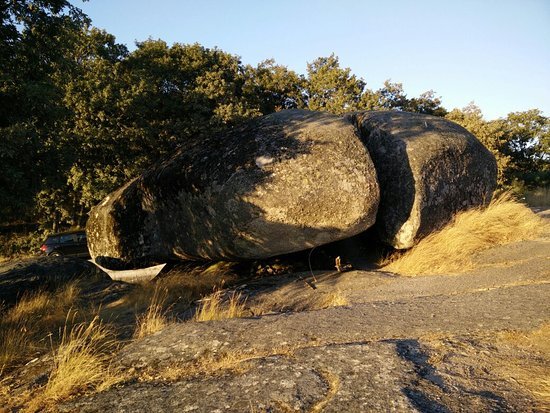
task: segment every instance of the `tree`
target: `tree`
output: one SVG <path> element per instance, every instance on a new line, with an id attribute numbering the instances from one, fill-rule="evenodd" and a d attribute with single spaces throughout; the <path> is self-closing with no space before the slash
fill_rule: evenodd
<path id="1" fill-rule="evenodd" d="M 391 110 L 406 111 L 427 114 L 438 116 L 445 116 L 447 112 L 441 105 L 441 99 L 435 95 L 435 92 L 431 90 L 423 93 L 417 98 L 413 98 L 409 99 L 406 94 L 401 83 L 392 83 L 391 80 L 386 80 L 382 88 L 375 91 L 367 89 L 361 97 L 360 108 L 364 110 Z"/>
<path id="2" fill-rule="evenodd" d="M 367 90 L 362 97 L 360 107 L 365 110 L 407 110 L 408 100 L 404 91 L 401 83 L 393 83 L 389 80 L 385 80 L 383 87 L 374 92 L 370 90 Z"/>
<path id="3" fill-rule="evenodd" d="M 413 98 L 408 101 L 406 105 L 406 110 L 412 112 L 421 113 L 431 115 L 444 117 L 448 113 L 446 109 L 441 106 L 441 98 L 436 96 L 434 90 L 430 90 L 423 93 L 417 98 Z"/>
<path id="4" fill-rule="evenodd" d="M 174 44 L 170 47 L 161 40 L 149 40 L 139 43 L 133 53 L 117 53 L 118 47 L 114 42 L 99 41 L 105 48 L 96 49 L 93 58 L 83 59 L 81 74 L 69 81 L 65 89 L 65 102 L 73 114 L 66 128 L 65 135 L 73 150 L 72 163 L 67 170 L 67 187 L 63 194 L 65 198 L 75 195 L 78 200 L 74 214 L 83 214 L 110 192 L 141 173 L 149 166 L 191 142 L 196 143 L 220 129 L 261 114 L 262 97 L 248 95 L 246 71 L 237 57 L 216 49 L 208 49 L 197 44 L 191 45 Z M 91 33 L 97 38 L 99 33 Z"/>
<path id="5" fill-rule="evenodd" d="M 111 115 L 120 103 L 120 94 L 116 93 L 119 82 L 117 76 L 117 67 L 128 53 L 125 47 L 116 43 L 114 36 L 103 31 L 93 28 L 84 29 L 77 34 L 71 54 L 67 58 L 75 63 L 71 71 L 60 73 L 55 79 L 62 94 L 62 102 L 67 115 L 59 125 L 54 141 L 57 173 L 43 178 L 42 187 L 37 196 L 37 211 L 43 226 L 52 228 L 61 223 L 73 226 L 81 226 L 85 223 L 87 212 L 100 196 L 105 195 L 113 189 L 115 185 L 128 177 L 124 172 L 125 162 L 114 170 L 110 167 L 127 154 L 128 148 L 112 143 L 117 141 L 118 136 L 115 132 L 117 128 Z M 117 176 L 119 180 L 114 180 L 112 176 Z"/>
<path id="6" fill-rule="evenodd" d="M 42 180 L 49 176 L 57 174 L 57 150 L 54 138 L 58 135 L 58 126 L 66 114 L 62 102 L 62 94 L 54 79 L 57 73 L 70 71 L 71 62 L 66 58 L 72 47 L 73 34 L 89 23 L 81 11 L 64 0 L 13 0 L 0 4 L 0 137 L 1 141 L 0 148 L 0 222 L 31 219 L 35 212 L 34 198 L 41 188 Z"/>
<path id="7" fill-rule="evenodd" d="M 276 65 L 274 60 L 270 59 L 262 62 L 255 67 L 248 65 L 245 69 L 246 82 L 243 88 L 250 105 L 256 108 L 262 114 L 267 114 L 284 109 L 291 109 L 305 106 L 305 98 L 303 90 L 305 81 L 304 77 L 298 75 L 284 66 Z"/>
<path id="8" fill-rule="evenodd" d="M 307 64 L 307 72 L 308 76 L 305 88 L 308 109 L 315 110 L 328 111 L 335 114 L 340 114 L 357 109 L 365 86 L 365 82 L 351 74 L 351 69 L 347 68 L 344 69 L 340 68 L 338 57 L 332 54 L 328 57 L 321 57 L 312 62 Z"/>
<path id="9" fill-rule="evenodd" d="M 550 119 L 544 116 L 540 110 L 536 109 L 532 109 L 527 111 L 510 113 L 503 121 L 505 131 L 506 147 L 505 152 L 511 157 L 511 163 L 509 172 L 510 176 L 515 179 L 523 181 L 527 186 L 545 186 L 550 184 Z"/>
<path id="10" fill-rule="evenodd" d="M 511 113 L 504 119 L 485 121 L 479 108 L 472 103 L 461 110 L 455 109 L 449 113 L 446 117 L 466 128 L 478 138 L 496 157 L 498 168 L 498 183 L 502 186 L 507 186 L 518 180 L 520 185 L 535 186 L 542 186 L 550 184 L 550 120 L 537 109 Z"/>

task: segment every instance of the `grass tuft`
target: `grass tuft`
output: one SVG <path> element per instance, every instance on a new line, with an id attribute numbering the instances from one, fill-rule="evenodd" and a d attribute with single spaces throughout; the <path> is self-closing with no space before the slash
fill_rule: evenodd
<path id="1" fill-rule="evenodd" d="M 47 344 L 45 337 L 63 325 L 67 314 L 77 303 L 80 289 L 76 282 L 71 282 L 53 292 L 40 291 L 22 297 L 15 305 L 4 312 L 0 320 L 0 375 L 7 368 L 12 367 L 16 364 L 25 360 L 31 354 L 46 350 Z"/>
<path id="2" fill-rule="evenodd" d="M 95 317 L 90 323 L 78 323 L 69 329 L 70 323 L 68 319 L 64 329 L 60 345 L 53 352 L 53 368 L 43 392 L 30 402 L 28 408 L 32 411 L 36 411 L 52 405 L 75 394 L 88 390 L 103 390 L 122 380 L 122 375 L 110 368 L 110 361 L 112 353 L 116 348 L 116 342 L 113 338 L 109 329 L 100 322 L 99 318 Z"/>
<path id="3" fill-rule="evenodd" d="M 216 291 L 208 297 L 203 299 L 200 304 L 195 315 L 195 321 L 209 321 L 243 317 L 246 313 L 245 308 L 245 298 L 243 301 L 241 293 L 237 293 L 233 292 L 225 304 L 223 301 L 223 295 L 221 291 Z"/>
<path id="4" fill-rule="evenodd" d="M 337 291 L 333 291 L 326 293 L 319 297 L 317 302 L 315 308 L 319 308 L 321 309 L 333 307 L 345 306 L 349 305 L 348 298 L 344 296 L 340 290 L 335 290 Z"/>
<path id="5" fill-rule="evenodd" d="M 163 307 L 166 299 L 166 290 L 158 287 L 154 289 L 153 295 L 151 298 L 150 303 L 147 309 L 143 314 L 138 316 L 136 320 L 136 328 L 134 334 L 134 338 L 139 339 L 153 334 L 161 330 L 170 324 L 170 321 L 168 315 L 168 310 Z"/>
<path id="6" fill-rule="evenodd" d="M 429 235 L 420 241 L 411 249 L 404 253 L 396 253 L 381 263 L 384 270 L 406 275 L 436 274 L 453 273 L 467 271 L 474 267 L 472 259 L 475 254 L 492 247 L 518 241 L 535 238 L 543 232 L 547 226 L 544 221 L 523 204 L 516 201 L 508 194 L 504 194 L 492 201 L 487 207 L 474 209 L 457 214 L 453 221 L 439 231 Z"/>
<path id="7" fill-rule="evenodd" d="M 30 345 L 32 338 L 27 329 L 25 323 L 21 323 L 8 326 L 1 326 L 0 335 L 0 376 L 2 376 L 4 370 L 12 366 L 16 363 L 24 358 L 24 355 L 28 354 Z"/>

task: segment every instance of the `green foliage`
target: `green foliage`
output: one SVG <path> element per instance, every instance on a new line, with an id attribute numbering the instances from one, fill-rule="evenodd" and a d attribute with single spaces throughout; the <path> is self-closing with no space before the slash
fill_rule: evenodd
<path id="1" fill-rule="evenodd" d="M 294 72 L 287 69 L 286 67 L 275 64 L 274 60 L 270 59 L 260 63 L 254 68 L 248 65 L 245 69 L 245 83 L 243 87 L 243 91 L 247 96 L 248 103 L 256 108 L 259 114 L 266 114 L 285 109 L 301 108 L 305 107 L 305 101 L 304 90 L 306 82 L 303 76 L 299 76 Z"/>
<path id="2" fill-rule="evenodd" d="M 550 119 L 542 115 L 541 111 L 537 109 L 533 109 L 528 111 L 511 113 L 503 120 L 506 143 L 506 152 L 511 159 L 509 174 L 513 179 L 523 180 L 528 187 L 538 187 L 550 185 Z"/>
<path id="3" fill-rule="evenodd" d="M 488 121 L 484 120 L 480 109 L 473 103 L 461 110 L 455 109 L 447 114 L 447 118 L 463 126 L 478 138 L 496 157 L 498 168 L 498 182 L 500 186 L 515 187 L 526 186 L 532 188 L 550 185 L 550 120 L 542 115 L 540 111 L 536 109 L 523 112 L 510 113 L 507 118 Z"/>
<path id="4" fill-rule="evenodd" d="M 337 114 L 357 110 L 365 85 L 364 81 L 351 74 L 351 68 L 341 69 L 339 63 L 338 58 L 332 54 L 331 56 L 319 58 L 307 65 L 308 80 L 305 91 L 307 98 L 307 107 L 311 110 L 315 110 L 328 111 Z"/>
<path id="5" fill-rule="evenodd" d="M 110 54 L 113 58 L 87 60 L 79 77 L 71 80 L 66 87 L 65 102 L 75 116 L 67 123 L 65 133 L 72 151 L 74 161 L 67 173 L 67 184 L 78 198 L 78 203 L 84 213 L 107 194 L 142 171 L 150 165 L 191 141 L 197 141 L 220 128 L 233 125 L 242 120 L 263 114 L 263 110 L 274 110 L 278 105 L 289 106 L 292 73 L 284 84 L 282 77 L 289 73 L 277 66 L 265 64 L 256 69 L 243 67 L 237 57 L 215 49 L 208 49 L 196 44 L 167 46 L 165 42 L 149 40 L 138 44 L 137 50 L 127 56 Z M 251 81 L 257 71 L 261 73 L 257 82 Z"/>
<path id="6" fill-rule="evenodd" d="M 15 232 L 0 233 L 0 262 L 5 259 L 8 259 L 23 255 L 34 255 L 38 250 L 45 237 L 41 231 L 33 231 L 29 232 L 25 231 L 21 231 Z"/>
<path id="7" fill-rule="evenodd" d="M 69 71 L 72 63 L 68 57 L 73 49 L 75 34 L 88 23 L 87 18 L 77 9 L 64 0 L 46 0 L 40 1 L 14 0 L 0 5 L 0 34 L 2 38 L 0 44 L 0 195 L 0 221 L 8 221 L 35 218 L 34 197 L 43 184 L 42 179 L 53 181 L 49 177 L 58 173 L 57 160 L 61 158 L 56 143 L 59 123 L 67 115 L 62 101 L 63 95 L 55 80 L 57 74 Z"/>
<path id="8" fill-rule="evenodd" d="M 382 88 L 374 91 L 367 89 L 361 97 L 359 108 L 366 110 L 393 110 L 406 111 L 427 114 L 438 116 L 444 116 L 448 113 L 441 105 L 441 101 L 432 90 L 423 93 L 417 98 L 408 98 L 401 83 L 393 83 L 389 80 L 386 80 Z"/>
<path id="9" fill-rule="evenodd" d="M 141 173 L 145 169 L 180 148 L 198 144 L 207 136 L 248 119 L 284 109 L 297 108 L 327 111 L 337 114 L 358 110 L 402 110 L 447 117 L 469 129 L 495 154 L 499 167 L 499 183 L 504 186 L 514 182 L 530 185 L 549 183 L 549 120 L 537 110 L 510 114 L 506 119 L 487 122 L 475 106 L 447 113 L 433 90 L 409 99 L 400 83 L 387 82 L 378 90 L 368 89 L 364 80 L 355 76 L 350 69 L 341 67 L 337 56 L 320 57 L 307 65 L 307 76 L 299 75 L 269 59 L 255 66 L 243 65 L 238 56 L 199 45 L 174 44 L 170 46 L 160 40 L 145 40 L 131 53 L 110 34 L 92 27 L 88 18 L 66 0 L 13 0 L 0 4 L 0 223 L 39 221 L 43 229 L 55 231 L 63 227 L 84 225 L 89 209 L 110 192 Z"/>

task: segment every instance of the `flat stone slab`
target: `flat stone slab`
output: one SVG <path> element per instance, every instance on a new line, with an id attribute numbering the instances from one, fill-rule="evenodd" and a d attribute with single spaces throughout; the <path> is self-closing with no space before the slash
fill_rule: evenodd
<path id="1" fill-rule="evenodd" d="M 548 237 L 489 250 L 478 258 L 487 265 L 469 273 L 434 277 L 405 278 L 386 273 L 358 271 L 341 274 L 317 274 L 316 291 L 299 279 L 280 284 L 279 290 L 264 292 L 275 300 L 290 297 L 299 300 L 327 289 L 340 289 L 350 300 L 349 306 L 249 318 L 197 323 L 193 322 L 172 325 L 160 332 L 129 344 L 117 355 L 115 364 L 135 377 L 122 385 L 94 395 L 77 398 L 59 406 L 59 411 L 98 412 L 112 411 L 151 412 L 379 412 L 538 412 L 547 410 L 548 404 L 536 391 L 550 373 L 550 353 L 547 346 L 550 318 L 550 267 Z M 521 337 L 537 337 L 538 347 L 533 340 Z"/>
<path id="2" fill-rule="evenodd" d="M 117 281 L 123 281 L 129 283 L 138 283 L 143 282 L 150 281 L 156 277 L 162 270 L 167 264 L 161 264 L 154 266 L 144 268 L 127 270 L 111 270 L 103 267 L 97 263 L 92 260 L 89 261 L 94 264 L 101 270 L 107 274 L 108 274 L 111 279 Z"/>
<path id="3" fill-rule="evenodd" d="M 127 367 L 141 368 L 162 366 L 174 362 L 190 362 L 203 355 L 239 350 L 243 352 L 269 352 L 284 347 L 300 347 L 316 345 L 370 341 L 386 339 L 406 339 L 430 333 L 441 333 L 464 334 L 479 331 L 510 329 L 528 331 L 539 327 L 550 318 L 550 283 L 543 282 L 538 284 L 504 288 L 447 296 L 432 296 L 355 305 L 351 307 L 336 307 L 323 310 L 283 314 L 247 319 L 235 319 L 212 322 L 175 324 L 156 334 L 131 344 L 121 352 L 120 362 Z"/>
<path id="4" fill-rule="evenodd" d="M 241 412 L 246 411 L 295 412 L 412 412 L 497 411 L 501 412 L 536 411 L 536 403 L 517 383 L 500 379 L 497 375 L 474 369 L 475 363 L 480 361 L 474 352 L 481 347 L 470 348 L 469 363 L 438 366 L 442 373 L 429 361 L 436 353 L 433 346 L 414 339 L 398 339 L 369 343 L 354 343 L 305 348 L 296 351 L 290 356 L 267 356 L 249 361 L 243 366 L 244 372 L 222 372 L 218 374 L 187 377 L 171 382 L 136 383 L 61 406 L 60 411 L 99 412 L 108 411 L 155 412 Z M 452 367 L 453 375 L 446 372 L 444 367 Z"/>

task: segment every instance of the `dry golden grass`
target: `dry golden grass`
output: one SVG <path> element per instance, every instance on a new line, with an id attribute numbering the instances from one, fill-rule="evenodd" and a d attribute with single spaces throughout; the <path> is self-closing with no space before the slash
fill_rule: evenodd
<path id="1" fill-rule="evenodd" d="M 512 377 L 524 387 L 530 391 L 542 404 L 550 405 L 550 323 L 546 323 L 536 330 L 527 333 L 523 332 L 509 331 L 500 332 L 497 336 L 497 342 L 512 345 L 522 350 L 522 352 L 532 352 L 536 353 L 546 361 L 543 365 L 524 364 L 517 361 L 511 360 L 499 366 L 500 373 L 507 377 Z"/>
<path id="2" fill-rule="evenodd" d="M 194 320 L 199 322 L 243 317 L 246 314 L 245 305 L 246 298 L 243 301 L 241 293 L 232 293 L 227 302 L 224 302 L 222 291 L 218 291 L 205 298 L 203 298 L 195 315 Z"/>
<path id="3" fill-rule="evenodd" d="M 348 299 L 344 296 L 340 290 L 330 291 L 319 296 L 318 297 L 312 307 L 312 308 L 316 309 L 320 309 L 332 307 L 344 306 L 349 305 Z"/>
<path id="4" fill-rule="evenodd" d="M 42 322 L 47 321 L 59 321 L 65 318 L 67 309 L 76 304 L 80 289 L 76 282 L 71 282 L 53 292 L 40 291 L 33 294 L 23 296 L 15 306 L 10 309 L 2 319 L 5 322 L 11 322 L 15 323 L 26 320 L 32 317 L 42 319 Z"/>
<path id="5" fill-rule="evenodd" d="M 168 314 L 168 310 L 163 306 L 166 299 L 166 290 L 157 287 L 155 289 L 147 310 L 136 318 L 136 328 L 134 334 L 134 338 L 139 339 L 155 333 L 161 330 L 170 324 L 170 320 Z"/>
<path id="6" fill-rule="evenodd" d="M 163 298 L 163 307 L 175 310 L 184 310 L 193 306 L 194 302 L 210 292 L 214 289 L 220 289 L 228 282 L 234 281 L 237 277 L 232 268 L 234 263 L 219 262 L 208 266 L 197 267 L 166 276 L 155 279 L 152 281 L 139 284 L 130 294 L 119 301 L 111 305 L 109 309 L 113 309 L 117 306 L 125 308 L 132 307 L 136 313 L 140 313 L 149 308 L 155 294 L 160 294 Z"/>
<path id="7" fill-rule="evenodd" d="M 474 268 L 472 258 L 475 254 L 492 247 L 518 241 L 535 238 L 544 231 L 547 224 L 539 217 L 524 205 L 516 201 L 507 193 L 496 198 L 485 208 L 474 209 L 457 214 L 454 220 L 438 232 L 429 235 L 420 241 L 410 250 L 404 253 L 398 253 L 381 263 L 384 270 L 410 276 L 425 274 L 438 274 L 462 272 Z"/>
<path id="8" fill-rule="evenodd" d="M 20 324 L 6 327 L 4 326 L 0 326 L 0 374 L 1 377 L 5 369 L 11 367 L 16 363 L 23 359 L 29 352 L 30 343 L 32 342 L 32 338 L 26 329 L 26 324 Z"/>
<path id="9" fill-rule="evenodd" d="M 85 291 L 88 283 L 92 287 L 95 280 L 88 279 L 63 286 L 53 293 L 41 292 L 23 297 L 11 308 L 0 312 L 0 375 L 7 372 L 0 385 L 0 406 L 5 405 L 11 408 L 38 411 L 44 409 L 55 409 L 56 403 L 78 393 L 98 391 L 124 379 L 125 375 L 109 366 L 110 360 L 120 342 L 115 335 L 110 334 L 100 319 L 109 320 L 119 326 L 123 338 L 132 334 L 132 324 L 135 320 L 134 338 L 146 336 L 160 330 L 173 320 L 171 314 L 185 313 L 191 315 L 197 299 L 212 291 L 213 286 L 220 288 L 226 283 L 237 279 L 231 264 L 218 263 L 213 265 L 184 269 L 169 276 L 136 287 L 116 301 L 100 307 L 79 299 L 80 290 Z M 12 370 L 33 358 L 43 355 L 49 351 L 53 351 L 54 361 L 47 385 L 42 388 L 26 388 L 27 384 L 19 383 L 16 374 L 11 374 Z M 222 308 L 220 318 L 240 316 L 240 296 L 236 295 Z M 81 321 L 92 319 L 94 314 L 98 315 L 90 324 Z M 42 368 L 47 373 L 47 362 Z M 15 394 L 11 388 L 19 389 Z"/>
<path id="10" fill-rule="evenodd" d="M 75 324 L 72 328 L 67 327 L 72 323 L 67 322 L 64 329 L 60 345 L 53 352 L 53 367 L 47 383 L 43 389 L 27 406 L 28 411 L 39 411 L 71 396 L 77 393 L 88 390 L 103 390 L 122 380 L 123 376 L 118 371 L 111 369 L 110 364 L 111 355 L 115 351 L 117 344 L 108 328 L 101 323 L 97 316 L 91 322 Z"/>
<path id="11" fill-rule="evenodd" d="M 29 295 L 24 295 L 13 307 L 6 311 L 0 321 L 0 374 L 7 368 L 26 359 L 32 353 L 43 351 L 47 348 L 48 343 L 44 338 L 62 326 L 70 309 L 76 306 L 79 290 L 79 286 L 75 281 L 60 288 L 53 293 L 42 291 Z"/>

